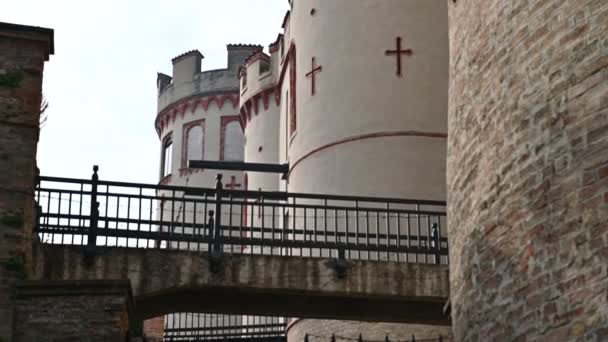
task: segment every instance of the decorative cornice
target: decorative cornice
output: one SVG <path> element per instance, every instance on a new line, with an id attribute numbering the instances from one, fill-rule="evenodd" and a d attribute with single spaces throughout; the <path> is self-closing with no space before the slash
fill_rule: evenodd
<path id="1" fill-rule="evenodd" d="M 155 127 L 159 136 L 161 136 L 164 129 L 168 126 L 170 122 L 175 121 L 178 114 L 183 118 L 188 110 L 193 115 L 200 104 L 205 112 L 208 111 L 211 102 L 215 102 L 217 106 L 221 109 L 227 101 L 231 102 L 234 109 L 238 109 L 239 99 L 238 92 L 228 92 L 211 95 L 196 95 L 174 102 L 161 111 L 157 116 L 155 120 Z"/>

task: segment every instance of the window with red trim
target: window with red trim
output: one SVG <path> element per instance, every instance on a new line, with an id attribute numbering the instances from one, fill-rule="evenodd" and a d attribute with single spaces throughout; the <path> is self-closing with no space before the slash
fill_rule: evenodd
<path id="1" fill-rule="evenodd" d="M 172 152 L 173 148 L 172 143 L 172 135 L 168 134 L 163 140 L 162 146 L 161 163 L 161 179 L 171 174 L 172 164 Z"/>
<path id="2" fill-rule="evenodd" d="M 187 168 L 189 160 L 204 160 L 204 119 L 184 124 L 183 128 L 182 147 L 182 157 L 181 168 Z"/>
<path id="3" fill-rule="evenodd" d="M 220 160 L 239 161 L 244 161 L 244 138 L 242 128 L 240 124 L 238 115 L 232 115 L 230 116 L 222 116 L 221 121 L 220 148 Z"/>

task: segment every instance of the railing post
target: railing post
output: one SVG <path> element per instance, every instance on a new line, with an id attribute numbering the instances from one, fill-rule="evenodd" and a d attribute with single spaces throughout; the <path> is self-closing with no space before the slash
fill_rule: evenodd
<path id="1" fill-rule="evenodd" d="M 415 335 L 412 335 L 412 339 L 411 342 L 416 342 L 416 340 Z"/>
<path id="2" fill-rule="evenodd" d="M 335 334 L 332 334 L 331 338 L 331 342 L 336 342 L 336 339 Z"/>
<path id="3" fill-rule="evenodd" d="M 305 333 L 304 342 L 309 342 L 309 338 L 307 333 L 306 335 Z"/>
<path id="4" fill-rule="evenodd" d="M 358 338 L 358 342 L 363 342 L 362 334 L 360 333 L 359 337 Z"/>
<path id="5" fill-rule="evenodd" d="M 212 273 L 216 273 L 220 271 L 222 267 L 223 249 L 221 242 L 222 235 L 221 230 L 221 211 L 223 191 L 222 179 L 222 175 L 218 174 L 216 178 L 215 213 L 215 219 L 212 226 L 210 226 L 213 230 L 211 238 L 212 238 L 212 243 L 210 243 L 209 255 L 210 257 L 210 269 Z M 210 216 L 214 215 L 210 211 Z"/>
<path id="6" fill-rule="evenodd" d="M 90 247 L 94 247 L 96 244 L 96 240 L 98 224 L 99 214 L 99 204 L 97 200 L 98 184 L 99 179 L 98 174 L 99 167 L 97 165 L 93 165 L 93 170 L 91 190 L 91 196 L 90 219 L 90 223 L 89 228 L 87 245 Z"/>
<path id="7" fill-rule="evenodd" d="M 221 238 L 221 211 L 223 191 L 222 178 L 222 174 L 217 174 L 216 179 L 216 190 L 215 219 L 214 232 L 213 243 L 214 241 L 213 252 L 221 254 L 223 253 L 222 249 Z"/>
<path id="8" fill-rule="evenodd" d="M 440 237 L 438 231 L 438 225 L 437 223 L 433 223 L 432 228 L 432 241 L 433 247 L 435 254 L 434 259 L 435 257 L 435 264 L 440 264 Z"/>
<path id="9" fill-rule="evenodd" d="M 385 340 L 385 342 L 390 342 L 388 335 L 386 335 Z"/>
<path id="10" fill-rule="evenodd" d="M 209 255 L 211 255 L 213 250 L 213 234 L 215 225 L 214 220 L 214 211 L 210 209 L 208 213 L 209 217 L 206 232 L 207 236 L 209 237 L 208 248 Z"/>

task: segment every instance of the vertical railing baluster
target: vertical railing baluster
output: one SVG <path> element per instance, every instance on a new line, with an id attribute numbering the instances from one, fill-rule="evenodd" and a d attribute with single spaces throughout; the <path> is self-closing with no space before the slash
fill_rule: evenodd
<path id="1" fill-rule="evenodd" d="M 216 199 L 215 208 L 216 213 L 215 217 L 214 234 L 213 239 L 214 237 L 213 253 L 217 253 L 218 256 L 222 254 L 222 246 L 221 239 L 222 237 L 221 224 L 222 208 L 221 210 L 222 203 L 223 191 L 222 178 L 222 174 L 217 174 L 216 179 Z"/>
<path id="2" fill-rule="evenodd" d="M 233 217 L 232 219 L 233 213 L 233 196 L 231 192 L 229 195 L 229 217 L 228 219 L 229 223 L 228 227 L 229 227 L 228 233 L 230 240 L 231 241 L 232 241 L 233 235 L 233 229 L 232 231 L 233 225 Z M 234 253 L 234 243 L 230 242 L 230 249 L 231 253 Z"/>
<path id="3" fill-rule="evenodd" d="M 380 217 L 381 213 L 379 209 L 377 209 L 376 211 L 375 209 L 376 219 L 376 226 L 375 224 L 376 230 L 376 260 L 380 260 L 380 245 L 381 247 L 380 240 Z"/>
<path id="4" fill-rule="evenodd" d="M 292 233 L 289 239 L 290 242 L 294 240 L 295 237 L 296 227 L 297 212 L 296 205 L 296 198 L 294 195 L 293 200 L 293 214 L 291 219 L 292 225 Z M 289 256 L 292 256 L 294 247 L 290 247 L 289 250 Z M 301 247 L 300 249 L 300 255 L 301 253 Z"/>
<path id="5" fill-rule="evenodd" d="M 307 209 L 305 206 L 303 209 L 303 216 L 304 214 L 303 221 L 302 234 L 304 243 L 306 246 L 307 238 Z M 312 256 L 312 251 L 308 248 L 306 248 L 306 252 L 307 251 L 309 255 L 308 254 L 309 257 Z M 304 256 L 304 254 L 302 251 L 301 256 Z"/>
<path id="6" fill-rule="evenodd" d="M 438 230 L 438 225 L 437 223 L 433 223 L 432 229 L 433 241 L 433 247 L 435 254 L 435 264 L 440 264 L 440 238 Z"/>
<path id="7" fill-rule="evenodd" d="M 263 196 L 259 193 L 258 202 L 259 205 L 258 212 L 261 219 L 260 235 L 261 239 L 260 246 L 260 254 L 264 255 L 264 244 L 265 230 L 264 232 L 265 226 L 265 213 L 264 200 Z M 272 246 L 272 240 L 269 245 Z M 260 191 L 261 193 L 261 189 L 260 187 Z"/>
<path id="8" fill-rule="evenodd" d="M 358 247 L 360 242 L 359 231 L 359 202 L 357 199 L 355 202 L 355 220 L 356 218 L 355 227 L 356 231 L 355 232 L 356 246 Z M 357 259 L 361 259 L 361 250 L 357 248 Z"/>
<path id="9" fill-rule="evenodd" d="M 57 227 L 60 234 L 60 244 L 64 246 L 64 239 L 65 233 L 67 229 L 62 229 L 61 226 L 61 210 L 62 196 L 63 192 L 59 191 L 58 194 L 58 210 Z"/>
<path id="10" fill-rule="evenodd" d="M 425 257 L 425 263 L 428 263 L 428 254 L 433 253 L 432 239 L 433 239 L 432 235 L 431 222 L 430 215 L 426 213 L 426 218 L 427 238 L 427 251 Z"/>
<path id="11" fill-rule="evenodd" d="M 69 229 L 73 231 L 71 224 L 72 218 L 71 219 L 72 213 L 72 197 L 73 193 L 71 191 L 69 194 L 68 215 L 68 225 Z M 71 239 L 70 240 L 70 244 L 73 245 L 74 243 L 74 234 L 72 231 L 72 234 L 70 234 Z"/>
<path id="12" fill-rule="evenodd" d="M 84 220 L 82 217 L 82 209 L 84 198 L 84 183 L 80 183 L 80 188 L 79 209 L 79 221 L 78 226 L 79 230 L 80 241 L 79 245 L 84 245 L 84 234 L 82 234 L 82 230 L 84 227 Z"/>
<path id="13" fill-rule="evenodd" d="M 327 217 L 327 198 L 324 198 L 323 206 L 324 218 L 323 225 L 324 223 L 324 240 L 325 248 L 327 248 L 327 242 L 328 244 L 327 238 L 328 240 Z M 328 257 L 331 257 L 331 251 L 328 251 Z"/>
<path id="14" fill-rule="evenodd" d="M 138 219 L 137 228 L 138 236 L 140 236 L 141 227 L 142 213 L 143 192 L 142 187 L 139 187 L 138 209 Z M 140 244 L 139 245 L 140 240 L 138 237 L 136 240 L 136 248 L 139 248 Z"/>
<path id="15" fill-rule="evenodd" d="M 271 255 L 275 255 L 274 254 L 273 250 L 276 248 L 276 238 L 275 234 L 276 218 L 276 206 L 274 200 L 271 209 L 272 207 L 272 215 L 271 234 L 271 240 L 273 244 L 272 245 L 270 253 Z"/>
<path id="16" fill-rule="evenodd" d="M 200 226 L 197 225 L 197 201 L 195 198 L 192 202 L 193 206 L 193 213 L 192 234 L 192 240 L 194 241 L 197 253 L 198 252 L 200 252 Z"/>
<path id="17" fill-rule="evenodd" d="M 175 189 L 173 189 L 171 193 L 171 203 L 170 222 L 170 226 L 168 232 L 169 238 L 167 242 L 167 249 L 172 249 L 174 248 L 173 243 L 175 224 L 175 197 L 176 199 Z M 177 245 L 177 250 L 179 250 L 179 242 Z"/>
<path id="18" fill-rule="evenodd" d="M 207 249 L 210 257 L 213 251 L 213 237 L 215 224 L 214 215 L 214 211 L 209 209 L 208 214 L 209 218 L 208 219 L 207 230 L 208 244 Z"/>
<path id="19" fill-rule="evenodd" d="M 390 232 L 390 204 L 388 201 L 386 204 L 386 242 L 387 250 L 386 257 L 387 255 L 387 260 L 390 260 L 390 241 L 391 237 Z"/>
<path id="20" fill-rule="evenodd" d="M 99 168 L 96 164 L 93 169 L 91 192 L 91 202 L 90 215 L 89 230 L 88 239 L 87 243 L 90 248 L 96 245 L 96 237 L 99 213 L 98 207 L 97 196 L 98 180 L 99 182 L 98 173 Z"/>

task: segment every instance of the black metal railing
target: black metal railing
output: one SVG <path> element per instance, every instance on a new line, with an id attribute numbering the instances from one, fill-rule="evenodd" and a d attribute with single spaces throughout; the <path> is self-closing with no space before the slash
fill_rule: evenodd
<path id="1" fill-rule="evenodd" d="M 287 320 L 281 317 L 259 316 L 242 316 L 196 313 L 176 313 L 165 317 L 164 336 L 164 341 L 236 341 L 282 342 L 286 341 L 286 328 Z"/>
<path id="2" fill-rule="evenodd" d="M 397 338 L 387 335 L 382 339 L 374 338 L 376 339 L 364 338 L 362 333 L 357 337 L 351 337 L 334 334 L 327 336 L 315 334 L 305 334 L 302 340 L 304 342 L 334 342 L 341 341 L 364 342 L 452 342 L 453 340 L 451 336 L 447 336 L 439 335 L 437 337 L 429 338 L 418 338 L 414 335 L 407 339 Z"/>
<path id="3" fill-rule="evenodd" d="M 445 202 L 388 198 L 260 191 L 225 190 L 219 174 L 215 189 L 117 182 L 99 180 L 96 166 L 91 180 L 40 176 L 35 195 L 39 206 L 37 233 L 44 243 L 97 246 L 116 246 L 130 248 L 157 248 L 202 251 L 208 251 L 219 258 L 224 253 L 283 255 L 353 259 L 389 260 L 403 262 L 448 263 Z"/>

